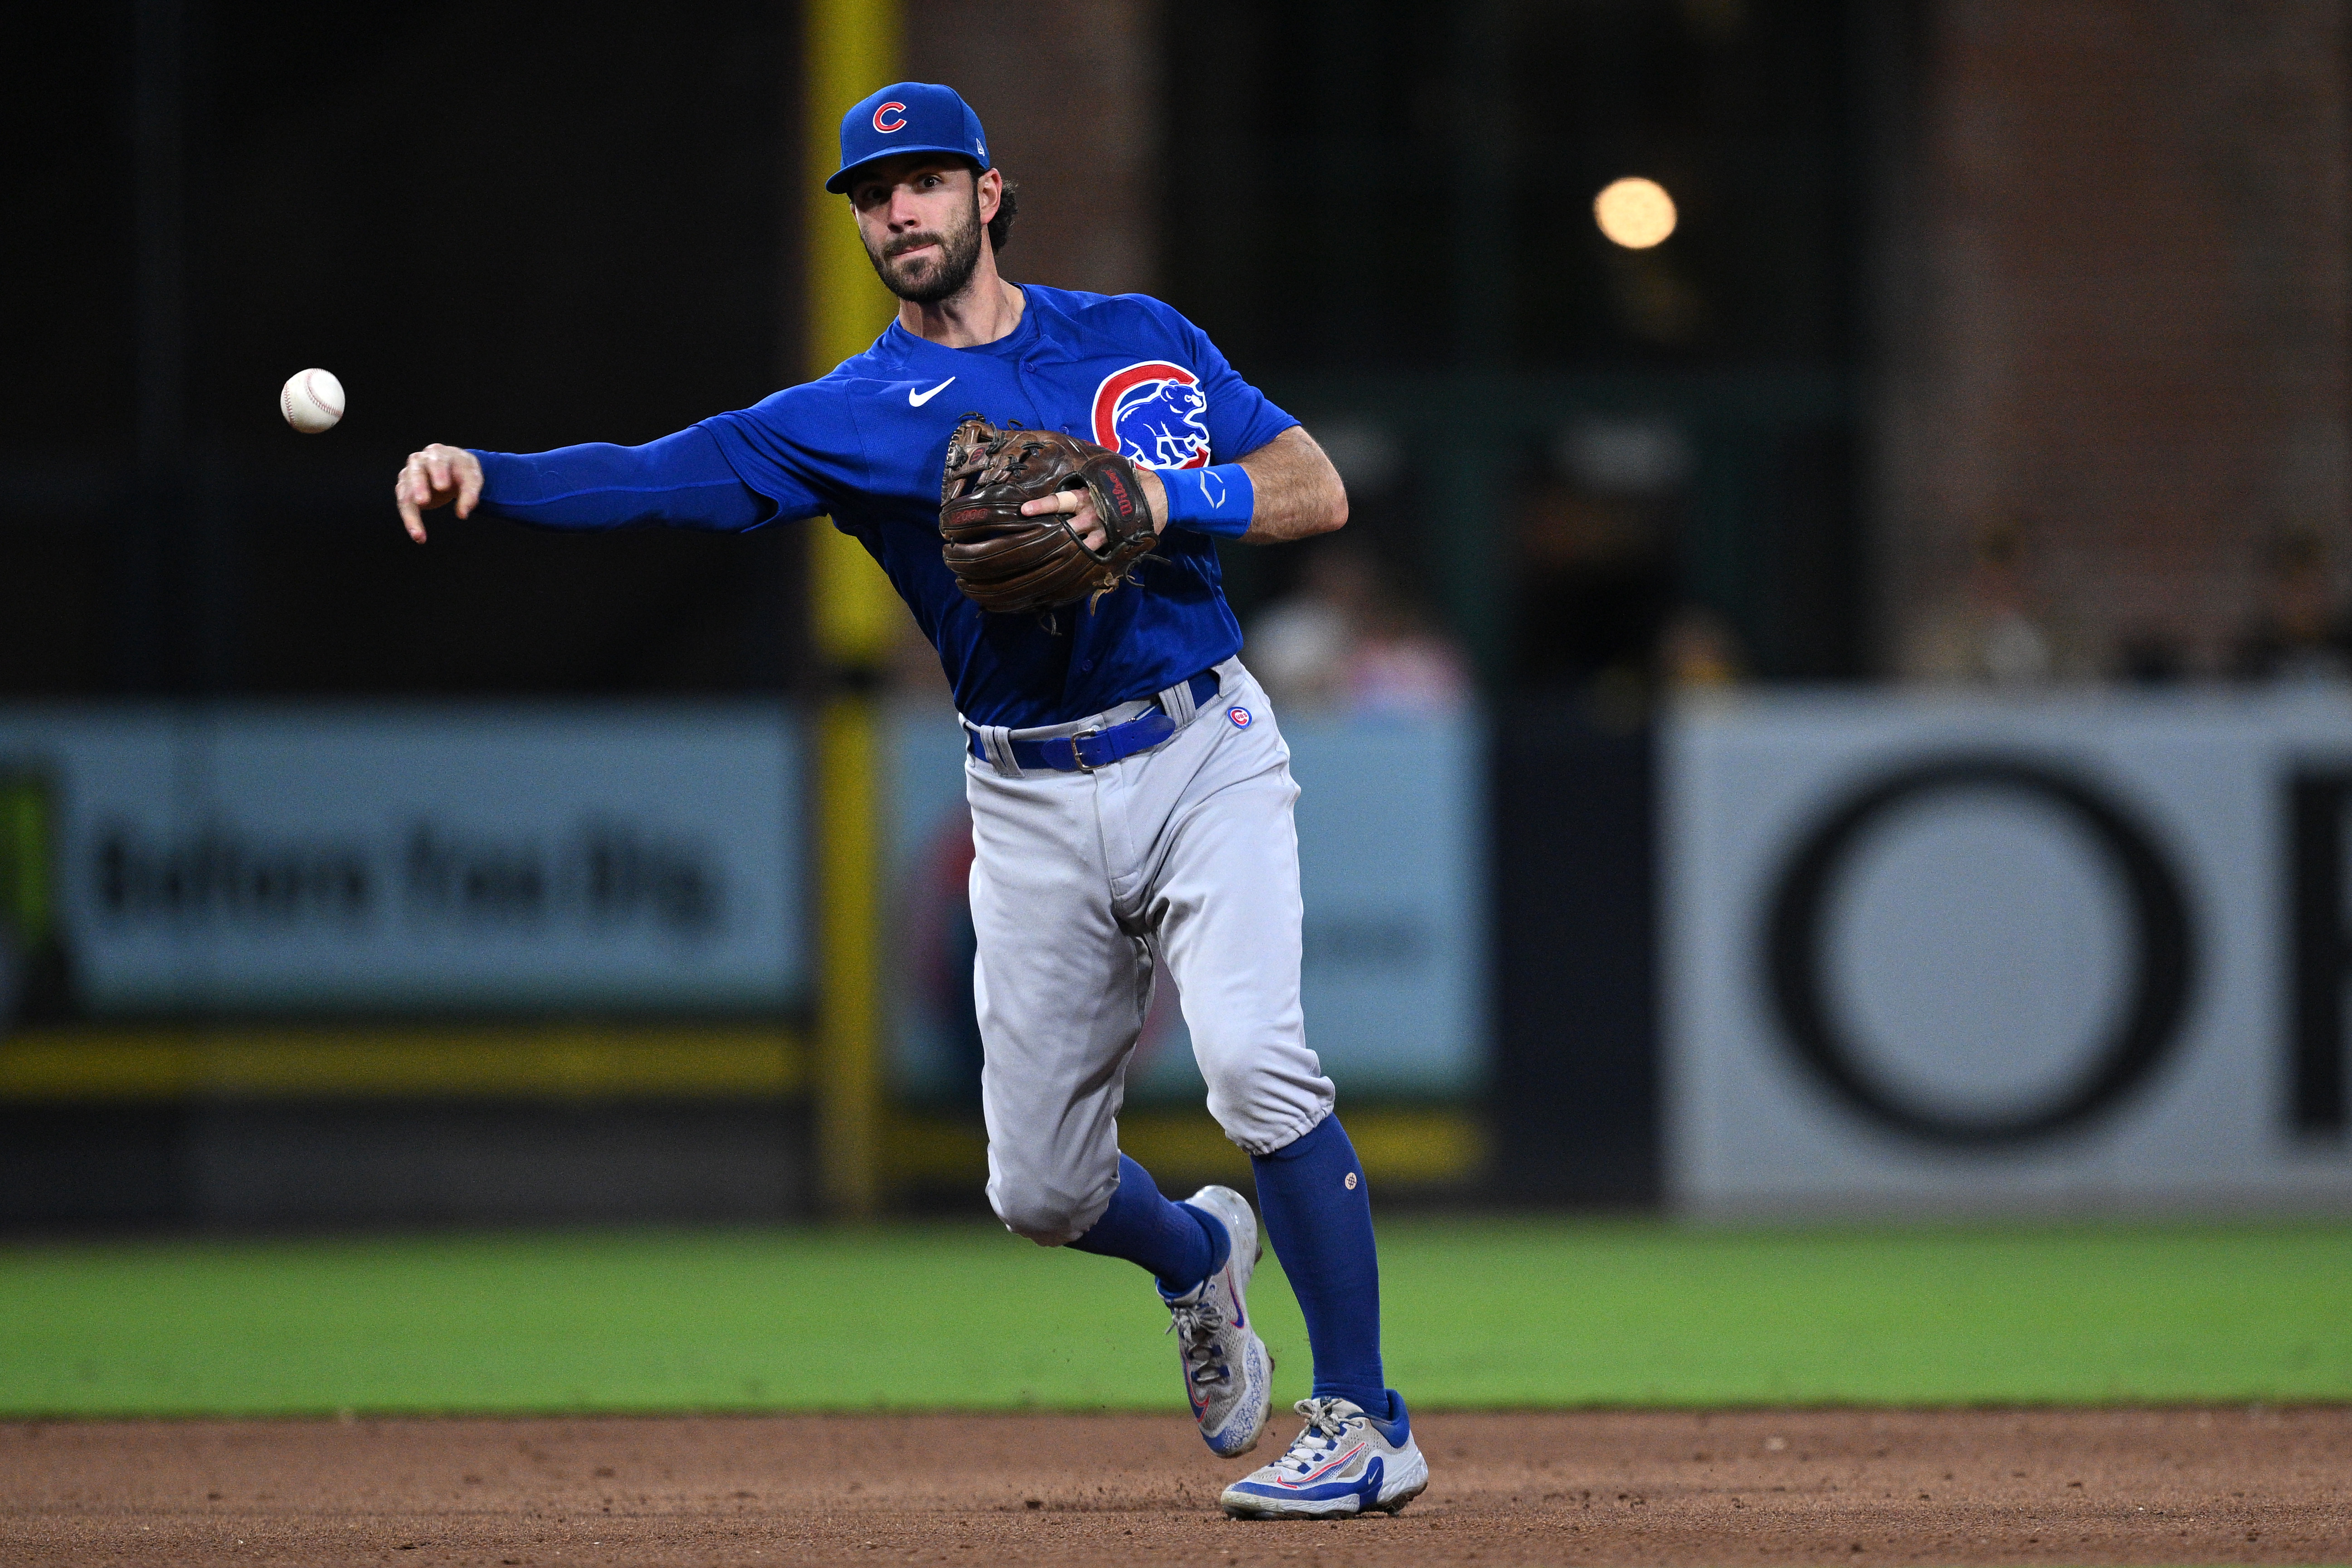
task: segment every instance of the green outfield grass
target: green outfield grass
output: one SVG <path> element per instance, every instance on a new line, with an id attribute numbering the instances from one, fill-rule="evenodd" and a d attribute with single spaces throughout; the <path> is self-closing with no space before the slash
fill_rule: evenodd
<path id="1" fill-rule="evenodd" d="M 43 1244 L 0 1248 L 0 1415 L 81 1415 L 963 1407 L 1167 1408 L 1179 1395 L 1165 1315 L 1137 1270 L 1103 1258 L 1039 1250 L 982 1224 L 836 1230 L 606 1233 L 270 1241 Z M 1390 1378 L 1421 1406 L 2312 1400 L 2352 1399 L 2352 1225 L 1725 1230 L 1540 1220 L 1409 1218 L 1383 1226 Z M 1307 1392 L 1308 1363 L 1301 1321 L 1270 1256 L 1253 1296 L 1286 1401 Z"/>

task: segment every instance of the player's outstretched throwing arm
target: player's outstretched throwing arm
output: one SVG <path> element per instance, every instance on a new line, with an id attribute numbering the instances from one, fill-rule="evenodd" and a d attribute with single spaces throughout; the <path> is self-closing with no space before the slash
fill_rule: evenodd
<path id="1" fill-rule="evenodd" d="M 428 538 L 423 513 L 453 504 L 458 519 L 469 517 L 494 485 L 496 513 L 525 523 L 577 531 L 653 524 L 730 531 L 748 530 L 775 519 L 777 507 L 742 482 L 709 431 L 696 426 L 638 447 L 593 443 L 529 455 L 482 452 L 436 443 L 411 454 L 395 481 L 395 501 L 407 533 L 419 544 Z M 1229 466 L 1140 475 L 1156 531 L 1175 521 L 1254 543 L 1282 543 L 1338 529 L 1349 517 L 1345 487 L 1321 448 L 1302 427 L 1292 426 Z M 1084 490 L 1031 501 L 1024 513 L 1068 512 L 1090 548 L 1100 548 L 1104 534 Z"/>
<path id="2" fill-rule="evenodd" d="M 589 444 L 528 455 L 485 453 L 436 443 L 411 454 L 395 482 L 395 499 L 406 531 L 419 544 L 428 538 L 422 513 L 453 503 L 459 519 L 469 516 L 482 499 L 486 483 L 495 479 L 497 512 L 514 520 L 554 528 L 597 529 L 651 523 L 731 531 L 753 528 L 773 517 L 776 509 L 741 482 L 709 434 L 696 426 L 641 447 Z M 486 474 L 484 458 L 496 468 Z"/>

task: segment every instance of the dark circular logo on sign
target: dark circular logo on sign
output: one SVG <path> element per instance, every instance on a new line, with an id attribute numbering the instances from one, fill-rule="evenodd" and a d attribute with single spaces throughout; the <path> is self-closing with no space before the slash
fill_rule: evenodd
<path id="1" fill-rule="evenodd" d="M 2083 781 L 2041 763 L 1999 756 L 1963 756 L 1918 763 L 1867 784 L 1828 812 L 1801 842 L 1781 873 L 1769 908 L 1766 945 L 1769 989 L 1789 1043 L 1799 1058 L 1847 1104 L 1882 1124 L 1931 1143 L 1965 1147 L 2011 1146 L 2075 1129 L 2112 1109 L 2158 1066 L 2176 1041 L 2193 986 L 2194 942 L 2182 886 L 2150 834 L 2116 804 Z M 2071 1081 L 2038 1104 L 1991 1114 L 1961 1113 L 1906 1095 L 1874 1073 L 1829 1000 L 1824 961 L 1829 900 L 1866 832 L 1897 808 L 1937 795 L 1990 791 L 2023 795 L 2053 805 L 2084 828 L 2119 875 L 2129 897 L 2137 952 L 2125 1006 L 2094 1058 Z"/>

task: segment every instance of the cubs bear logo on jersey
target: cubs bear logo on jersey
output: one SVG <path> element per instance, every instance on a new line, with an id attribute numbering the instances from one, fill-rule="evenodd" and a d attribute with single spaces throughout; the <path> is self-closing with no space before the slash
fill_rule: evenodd
<path id="1" fill-rule="evenodd" d="M 1170 362 L 1155 361 L 1134 363 L 1107 376 L 1098 386 L 1093 404 L 1093 438 L 1099 446 L 1118 451 L 1132 462 L 1157 468 L 1201 468 L 1210 463 L 1211 436 L 1205 422 L 1207 400 L 1194 374 Z"/>

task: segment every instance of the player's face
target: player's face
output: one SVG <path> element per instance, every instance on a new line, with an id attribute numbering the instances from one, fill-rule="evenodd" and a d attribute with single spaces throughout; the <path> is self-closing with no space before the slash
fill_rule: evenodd
<path id="1" fill-rule="evenodd" d="M 969 283 L 977 264 L 982 225 L 979 183 L 971 170 L 960 163 L 895 159 L 876 164 L 851 185 L 849 192 L 864 244 L 881 280 L 897 297 L 919 303 L 934 303 L 957 294 Z"/>

